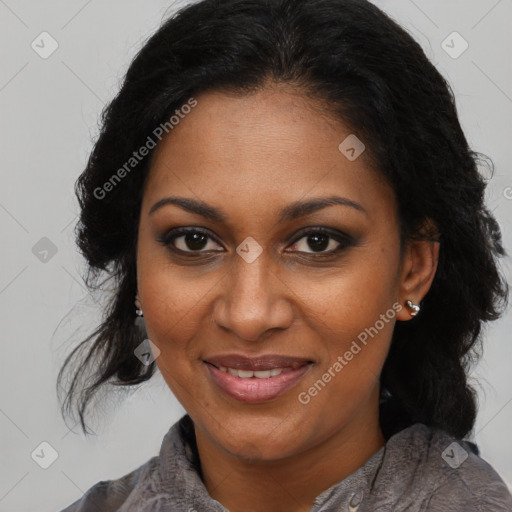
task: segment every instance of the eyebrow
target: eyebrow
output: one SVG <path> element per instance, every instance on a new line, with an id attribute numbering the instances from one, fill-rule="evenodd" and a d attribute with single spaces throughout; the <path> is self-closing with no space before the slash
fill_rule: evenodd
<path id="1" fill-rule="evenodd" d="M 284 222 L 293 220 L 316 212 L 327 207 L 335 205 L 340 205 L 350 207 L 367 215 L 367 212 L 362 205 L 345 197 L 335 196 L 321 198 L 315 198 L 308 200 L 293 202 L 282 209 L 279 213 L 279 221 Z M 159 200 L 149 209 L 149 215 L 151 215 L 159 209 L 167 205 L 176 205 L 189 212 L 199 215 L 216 222 L 227 222 L 227 217 L 221 210 L 202 201 L 195 199 L 171 196 Z"/>

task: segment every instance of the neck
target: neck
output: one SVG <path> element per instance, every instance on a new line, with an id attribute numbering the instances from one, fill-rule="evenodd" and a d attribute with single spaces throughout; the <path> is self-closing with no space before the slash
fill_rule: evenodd
<path id="1" fill-rule="evenodd" d="M 251 461 L 227 453 L 218 446 L 195 426 L 196 438 L 200 457 L 204 483 L 211 497 L 221 503 L 232 512 L 306 512 L 310 510 L 316 497 L 323 491 L 342 480 L 358 469 L 386 443 L 385 439 L 380 428 L 377 413 L 370 418 L 365 410 L 378 410 L 378 394 L 376 394 L 361 415 L 317 445 L 287 458 L 275 460 Z"/>

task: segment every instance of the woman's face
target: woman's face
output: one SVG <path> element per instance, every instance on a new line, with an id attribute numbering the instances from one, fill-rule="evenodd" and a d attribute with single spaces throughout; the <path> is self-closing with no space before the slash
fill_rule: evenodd
<path id="1" fill-rule="evenodd" d="M 402 304 L 400 258 L 399 235 L 394 193 L 369 166 L 364 152 L 354 159 L 361 147 L 343 152 L 338 147 L 351 133 L 349 129 L 316 111 L 310 100 L 283 87 L 239 98 L 218 92 L 196 96 L 197 105 L 161 142 L 154 155 L 142 203 L 137 255 L 138 289 L 149 339 L 161 350 L 156 362 L 169 387 L 195 422 L 196 431 L 230 454 L 273 460 L 305 451 L 345 429 L 363 429 L 378 418 L 379 375 L 389 347 L 396 316 L 397 302 Z M 322 206 L 315 201 L 337 198 Z M 171 196 L 187 203 L 166 201 Z M 171 232 L 183 228 L 190 234 Z"/>

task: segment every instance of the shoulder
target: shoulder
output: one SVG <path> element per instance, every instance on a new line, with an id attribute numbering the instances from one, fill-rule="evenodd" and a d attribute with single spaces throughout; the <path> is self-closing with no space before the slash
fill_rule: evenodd
<path id="1" fill-rule="evenodd" d="M 152 479 L 159 462 L 159 457 L 155 456 L 150 459 L 144 464 L 135 469 L 129 473 L 117 479 L 100 481 L 93 486 L 79 499 L 60 512 L 88 512 L 94 510 L 100 510 L 103 512 L 111 512 L 118 511 L 123 505 L 126 506 L 128 502 L 135 502 L 137 498 Z"/>
<path id="2" fill-rule="evenodd" d="M 507 486 L 492 466 L 479 456 L 474 446 L 466 441 L 456 439 L 441 430 L 436 429 L 432 431 L 431 453 L 428 468 L 437 478 L 437 483 L 432 490 L 428 510 L 434 512 L 438 511 L 463 509 L 468 512 L 491 512 L 512 511 L 512 497 Z"/>
<path id="3" fill-rule="evenodd" d="M 79 499 L 60 512 L 130 512 L 136 510 L 140 512 L 154 510 L 167 509 L 181 503 L 185 490 L 191 485 L 199 481 L 195 462 L 190 445 L 190 441 L 193 431 L 193 424 L 186 414 L 169 428 L 162 441 L 159 454 L 152 457 L 143 464 L 129 473 L 117 479 L 100 481 L 93 486 Z"/>
<path id="4" fill-rule="evenodd" d="M 506 485 L 495 470 L 479 455 L 475 444 L 454 438 L 442 430 L 417 423 L 392 437 L 387 441 L 385 461 L 381 469 L 380 488 L 388 503 L 393 502 L 393 511 L 406 510 L 419 510 L 427 512 L 448 512 L 453 511 L 476 512 L 512 512 L 512 497 Z"/>

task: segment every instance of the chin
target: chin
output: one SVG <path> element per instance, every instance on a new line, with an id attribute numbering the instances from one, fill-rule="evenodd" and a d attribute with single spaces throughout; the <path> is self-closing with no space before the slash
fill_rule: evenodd
<path id="1" fill-rule="evenodd" d="M 271 421 L 259 420 L 255 418 L 245 418 L 235 422 L 227 421 L 214 434 L 216 441 L 224 451 L 235 457 L 251 460 L 270 461 L 285 458 L 299 450 L 300 440 L 293 435 L 298 433 L 300 428 L 293 424 L 284 416 L 284 418 L 275 418 Z"/>

